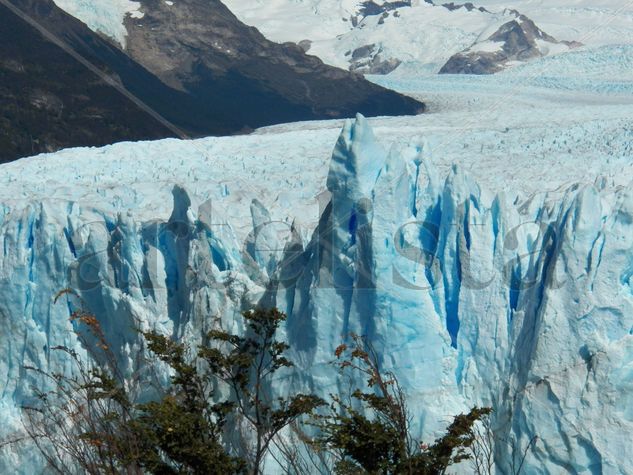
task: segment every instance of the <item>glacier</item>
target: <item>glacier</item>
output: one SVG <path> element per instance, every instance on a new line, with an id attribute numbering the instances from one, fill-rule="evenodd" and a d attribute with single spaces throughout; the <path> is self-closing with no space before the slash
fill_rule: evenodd
<path id="1" fill-rule="evenodd" d="M 601 179 L 592 185 L 570 186 L 558 200 L 546 196 L 517 205 L 504 193 L 488 194 L 458 165 L 442 177 L 434 166 L 428 143 L 419 140 L 385 149 L 361 115 L 345 123 L 333 153 L 326 182 L 329 198 L 308 240 L 291 225 L 281 230 L 260 201 L 251 202 L 252 228 L 243 246 L 211 200 L 194 206 L 185 188 L 176 185 L 172 191 L 173 210 L 167 219 L 137 220 L 133 212 L 109 214 L 79 203 L 50 201 L 15 209 L 4 204 L 0 218 L 4 249 L 0 263 L 3 428 L 18 426 L 18 405 L 28 397 L 30 384 L 42 384 L 22 369 L 25 364 L 46 368 L 65 366 L 51 346 L 62 344 L 81 350 L 68 318 L 72 305 L 53 304 L 53 296 L 64 287 L 75 288 L 100 321 L 125 370 L 138 370 L 140 343 L 133 327 L 152 328 L 195 342 L 218 318 L 232 328 L 237 311 L 259 303 L 275 304 L 290 315 L 285 330 L 298 369 L 278 382 L 278 391 L 309 389 L 325 395 L 342 384 L 329 362 L 337 345 L 351 332 L 367 335 L 383 358 L 382 365 L 397 372 L 409 397 L 416 426 L 427 439 L 442 430 L 448 417 L 478 403 L 495 407 L 493 422 L 497 435 L 523 448 L 534 435 L 540 438 L 526 460 L 526 473 L 630 473 L 629 461 L 623 457 L 633 434 L 633 361 L 633 195 L 628 187 L 609 189 Z M 500 442 L 495 449 L 500 473 L 508 473 L 516 452 Z M 3 454 L 3 472 L 15 470 L 18 453 Z"/>
<path id="2" fill-rule="evenodd" d="M 548 58 L 493 78 L 376 78 L 430 98 L 430 113 L 415 118 L 383 118 L 289 124 L 262 129 L 249 136 L 118 144 L 98 149 L 72 149 L 0 166 L 0 398 L 2 437 L 20 430 L 19 406 L 29 401 L 32 386 L 44 384 L 23 366 L 70 370 L 67 360 L 50 348 L 63 344 L 85 355 L 68 316 L 80 303 L 70 296 L 53 301 L 60 290 L 73 287 L 98 318 L 125 371 L 142 370 L 142 345 L 134 328 L 154 329 L 194 343 L 213 325 L 240 332 L 239 311 L 257 304 L 276 305 L 290 315 L 283 333 L 292 348 L 297 371 L 281 376 L 275 387 L 278 392 L 311 390 L 324 395 L 345 386 L 328 363 L 348 332 L 366 334 L 383 357 L 382 366 L 397 373 L 408 395 L 416 429 L 426 442 L 438 435 L 454 415 L 478 404 L 494 407 L 493 427 L 501 442 L 495 447 L 499 474 L 511 473 L 512 462 L 535 435 L 539 438 L 526 459 L 525 474 L 633 473 L 627 454 L 633 434 L 633 193 L 630 67 L 633 48 L 622 46 L 574 52 L 572 57 Z M 42 464 L 31 447 L 2 447 L 0 472 L 33 474 Z M 595 76 L 602 65 L 614 72 L 601 80 Z M 572 64 L 574 81 L 562 80 Z M 534 76 L 540 69 L 554 79 Z"/>

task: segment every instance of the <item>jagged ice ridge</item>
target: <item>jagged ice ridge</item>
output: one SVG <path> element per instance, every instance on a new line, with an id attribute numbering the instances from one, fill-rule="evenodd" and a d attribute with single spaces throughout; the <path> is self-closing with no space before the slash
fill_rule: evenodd
<path id="1" fill-rule="evenodd" d="M 65 287 L 74 287 L 99 319 L 126 372 L 139 369 L 141 344 L 133 326 L 152 328 L 194 342 L 214 324 L 239 332 L 238 311 L 258 303 L 276 305 L 290 315 L 284 334 L 292 349 L 297 371 L 283 376 L 275 386 L 279 392 L 312 390 L 325 396 L 343 385 L 329 364 L 335 348 L 351 331 L 367 335 L 383 358 L 383 366 L 397 373 L 409 397 L 416 429 L 428 441 L 441 431 L 451 416 L 478 403 L 495 407 L 493 425 L 497 434 L 523 448 L 535 434 L 540 438 L 526 460 L 526 473 L 628 473 L 632 468 L 624 455 L 633 434 L 633 299 L 630 280 L 633 275 L 633 198 L 629 187 L 608 189 L 598 180 L 594 186 L 572 186 L 559 198 L 540 197 L 517 206 L 503 194 L 488 194 L 457 166 L 441 177 L 422 139 L 384 149 L 363 117 L 353 122 L 346 122 L 333 153 L 327 180 L 329 199 L 311 236 L 302 236 L 290 224 L 280 234 L 279 223 L 270 226 L 270 213 L 258 200 L 251 204 L 252 228 L 243 245 L 215 202 L 193 205 L 185 187 L 173 188 L 173 209 L 169 218 L 137 219 L 133 211 L 116 214 L 76 202 L 53 200 L 0 207 L 0 234 L 3 240 L 0 268 L 2 426 L 6 432 L 19 427 L 19 406 L 28 401 L 30 386 L 44 383 L 22 369 L 26 364 L 48 369 L 64 367 L 63 355 L 49 349 L 60 343 L 83 353 L 68 318 L 77 301 L 53 304 L 54 295 Z M 40 463 L 32 450 L 2 452 L 2 471 L 29 473 Z M 513 455 L 509 445 L 499 443 L 495 453 L 502 473 L 509 471 Z"/>

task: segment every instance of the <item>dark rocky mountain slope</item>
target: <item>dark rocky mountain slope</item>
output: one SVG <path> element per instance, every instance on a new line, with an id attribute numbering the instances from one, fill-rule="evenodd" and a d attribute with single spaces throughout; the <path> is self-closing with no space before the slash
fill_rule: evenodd
<path id="1" fill-rule="evenodd" d="M 422 103 L 370 83 L 358 75 L 324 65 L 318 58 L 306 55 L 297 45 L 280 45 L 266 40 L 258 31 L 239 22 L 220 1 L 180 0 L 175 10 L 161 0 L 143 0 L 144 19 L 128 19 L 128 47 L 125 51 L 61 10 L 50 0 L 9 0 L 14 12 L 2 0 L 0 4 L 0 40 L 4 46 L 0 53 L 0 161 L 73 146 L 100 145 L 123 140 L 152 139 L 185 134 L 189 136 L 220 135 L 244 132 L 256 127 L 291 121 L 349 117 L 359 112 L 369 116 L 414 114 L 424 111 Z M 22 14 L 35 21 L 39 28 L 23 19 Z M 93 70 L 86 68 L 82 61 L 89 63 Z M 61 46 L 68 46 L 71 54 Z"/>
<path id="2" fill-rule="evenodd" d="M 257 29 L 243 24 L 220 0 L 179 0 L 171 5 L 162 0 L 141 0 L 143 18 L 127 18 L 126 23 L 128 34 L 126 52 L 171 87 L 188 92 L 210 107 L 250 127 L 256 127 L 278 122 L 353 116 L 358 111 L 367 116 L 413 114 L 423 111 L 423 106 L 414 100 L 370 83 L 361 76 L 324 64 L 319 58 L 305 54 L 304 50 L 294 43 L 278 44 L 267 40 Z"/>
<path id="3" fill-rule="evenodd" d="M 122 140 L 154 139 L 170 135 L 170 131 L 93 72 L 88 69 L 58 46 L 44 38 L 37 29 L 16 15 L 0 2 L 0 40 L 3 46 L 0 50 L 0 163 L 20 157 L 55 150 L 66 146 L 101 145 Z"/>

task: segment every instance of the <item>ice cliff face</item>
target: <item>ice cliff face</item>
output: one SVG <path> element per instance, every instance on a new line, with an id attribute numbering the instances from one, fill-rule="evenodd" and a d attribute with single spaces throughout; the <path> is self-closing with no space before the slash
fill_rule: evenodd
<path id="1" fill-rule="evenodd" d="M 1 416 L 5 433 L 19 426 L 18 407 L 28 399 L 30 385 L 42 383 L 23 371 L 26 364 L 46 368 L 65 367 L 51 347 L 62 344 L 80 349 L 67 316 L 78 303 L 72 297 L 54 304 L 53 297 L 62 288 L 73 287 L 100 320 L 126 371 L 140 368 L 139 342 L 133 327 L 152 328 L 195 342 L 207 329 L 218 324 L 239 332 L 235 317 L 240 310 L 259 303 L 276 305 L 289 314 L 285 335 L 293 350 L 298 371 L 279 380 L 278 391 L 309 389 L 326 395 L 344 384 L 328 364 L 335 348 L 352 332 L 367 335 L 382 356 L 384 368 L 396 371 L 410 399 L 415 425 L 428 441 L 447 424 L 451 416 L 478 403 L 495 407 L 493 426 L 500 441 L 495 448 L 500 473 L 507 473 L 535 435 L 539 439 L 526 458 L 525 473 L 629 473 L 632 468 L 625 455 L 633 433 L 633 212 L 633 195 L 629 188 L 607 189 L 599 179 L 593 186 L 571 186 L 561 197 L 542 195 L 518 206 L 502 194 L 492 195 L 456 166 L 442 177 L 434 166 L 429 148 L 421 138 L 386 150 L 374 137 L 364 117 L 346 123 L 332 155 L 322 215 L 312 236 L 303 236 L 294 226 L 272 223 L 266 206 L 256 200 L 251 204 L 252 230 L 242 244 L 220 205 L 210 201 L 195 206 L 182 186 L 173 189 L 173 211 L 168 219 L 143 220 L 130 213 L 113 214 L 79 202 L 55 201 L 0 207 L 0 234 L 4 251 L 0 252 Z M 4 473 L 32 473 L 36 461 L 32 453 L 5 450 L 0 461 Z"/>

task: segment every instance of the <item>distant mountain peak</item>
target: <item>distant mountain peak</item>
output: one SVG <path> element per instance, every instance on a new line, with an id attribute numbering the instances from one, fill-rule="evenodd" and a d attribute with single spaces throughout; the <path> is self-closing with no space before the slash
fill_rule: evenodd
<path id="1" fill-rule="evenodd" d="M 511 65 L 547 55 L 554 50 L 561 52 L 580 46 L 580 43 L 574 42 L 559 41 L 539 28 L 532 20 L 516 11 L 510 11 L 516 18 L 504 24 L 495 32 L 483 41 L 475 43 L 469 48 L 452 56 L 446 64 L 440 69 L 440 74 L 491 74 L 501 71 Z"/>

